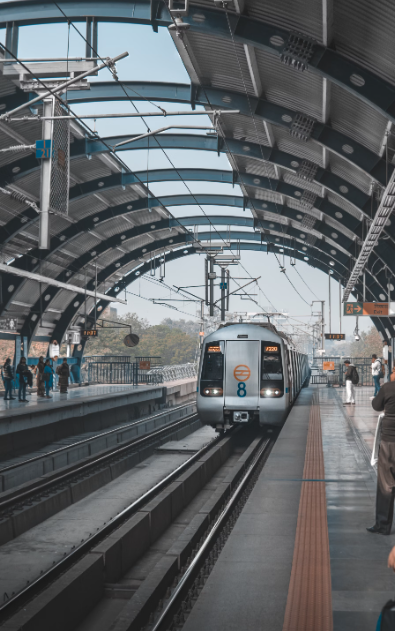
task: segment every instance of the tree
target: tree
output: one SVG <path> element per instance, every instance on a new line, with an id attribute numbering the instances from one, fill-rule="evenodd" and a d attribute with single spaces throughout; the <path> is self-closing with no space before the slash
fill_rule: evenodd
<path id="1" fill-rule="evenodd" d="M 372 326 L 369 331 L 361 333 L 359 342 L 355 341 L 350 344 L 350 357 L 370 357 L 374 354 L 381 358 L 382 354 L 383 343 L 379 333 L 375 326 Z"/>
<path id="2" fill-rule="evenodd" d="M 137 347 L 131 348 L 125 346 L 123 342 L 125 336 L 129 333 L 129 329 L 125 327 L 119 328 L 111 328 L 111 323 L 106 322 L 104 328 L 98 327 L 98 337 L 89 339 L 85 348 L 85 356 L 100 355 L 120 355 L 134 357 L 160 356 L 162 365 L 172 365 L 186 363 L 195 361 L 198 341 L 198 336 L 193 330 L 194 322 L 182 320 L 178 322 L 168 319 L 162 324 L 154 326 L 149 326 L 148 321 L 140 318 L 134 313 L 129 313 L 124 316 L 119 317 L 117 321 L 131 326 L 131 330 L 139 336 L 140 341 Z M 105 312 L 103 319 L 109 321 L 109 317 Z"/>

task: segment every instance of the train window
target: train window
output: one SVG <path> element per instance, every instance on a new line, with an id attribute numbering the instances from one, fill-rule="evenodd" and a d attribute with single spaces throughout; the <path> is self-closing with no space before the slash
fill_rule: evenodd
<path id="1" fill-rule="evenodd" d="M 282 371 L 281 350 L 278 345 L 269 345 L 263 342 L 262 347 L 262 379 L 265 380 L 276 380 L 283 378 Z"/>
<path id="2" fill-rule="evenodd" d="M 223 360 L 224 356 L 221 351 L 220 342 L 212 342 L 206 345 L 201 376 L 202 381 L 218 381 L 223 379 Z"/>

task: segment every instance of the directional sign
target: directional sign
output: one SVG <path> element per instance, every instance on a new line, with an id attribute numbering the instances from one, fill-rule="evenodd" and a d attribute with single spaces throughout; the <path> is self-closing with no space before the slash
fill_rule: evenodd
<path id="1" fill-rule="evenodd" d="M 354 302 L 345 302 L 344 305 L 344 315 L 347 316 L 361 316 L 380 317 L 387 316 L 392 312 L 387 302 L 374 302 L 370 303 Z M 392 307 L 392 302 L 390 306 Z"/>
<path id="2" fill-rule="evenodd" d="M 345 334 L 339 333 L 326 333 L 325 335 L 325 339 L 330 340 L 345 340 L 346 338 Z"/>
<path id="3" fill-rule="evenodd" d="M 363 303 L 363 315 L 374 317 L 374 316 L 378 317 L 383 316 L 388 316 L 389 313 L 388 302 L 382 303 L 375 302 L 377 303 Z"/>
<path id="4" fill-rule="evenodd" d="M 37 140 L 36 143 L 36 158 L 41 159 L 50 158 L 51 156 L 51 146 L 52 142 L 49 138 L 48 140 Z"/>
<path id="5" fill-rule="evenodd" d="M 345 316 L 350 315 L 362 315 L 363 307 L 363 303 L 361 302 L 347 302 L 345 303 L 344 304 L 344 314 Z"/>

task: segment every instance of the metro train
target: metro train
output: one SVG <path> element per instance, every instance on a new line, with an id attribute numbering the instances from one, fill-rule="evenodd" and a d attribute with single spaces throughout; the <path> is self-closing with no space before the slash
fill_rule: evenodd
<path id="1" fill-rule="evenodd" d="M 307 356 L 297 351 L 291 339 L 276 329 L 271 323 L 227 323 L 205 338 L 200 363 L 197 399 L 197 408 L 199 416 L 204 424 L 210 425 L 219 432 L 229 429 L 234 424 L 258 421 L 261 426 L 275 427 L 283 424 L 291 407 L 303 386 L 309 385 L 310 369 Z"/>

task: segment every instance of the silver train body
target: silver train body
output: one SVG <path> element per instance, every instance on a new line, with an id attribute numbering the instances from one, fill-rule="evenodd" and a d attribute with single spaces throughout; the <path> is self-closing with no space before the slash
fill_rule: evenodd
<path id="1" fill-rule="evenodd" d="M 202 422 L 213 427 L 218 431 L 222 431 L 237 423 L 247 423 L 258 419 L 260 426 L 282 426 L 291 407 L 302 387 L 308 384 L 310 372 L 307 356 L 298 352 L 288 337 L 280 332 L 271 324 L 240 324 L 226 325 L 205 338 L 200 362 L 197 401 L 197 409 Z"/>

